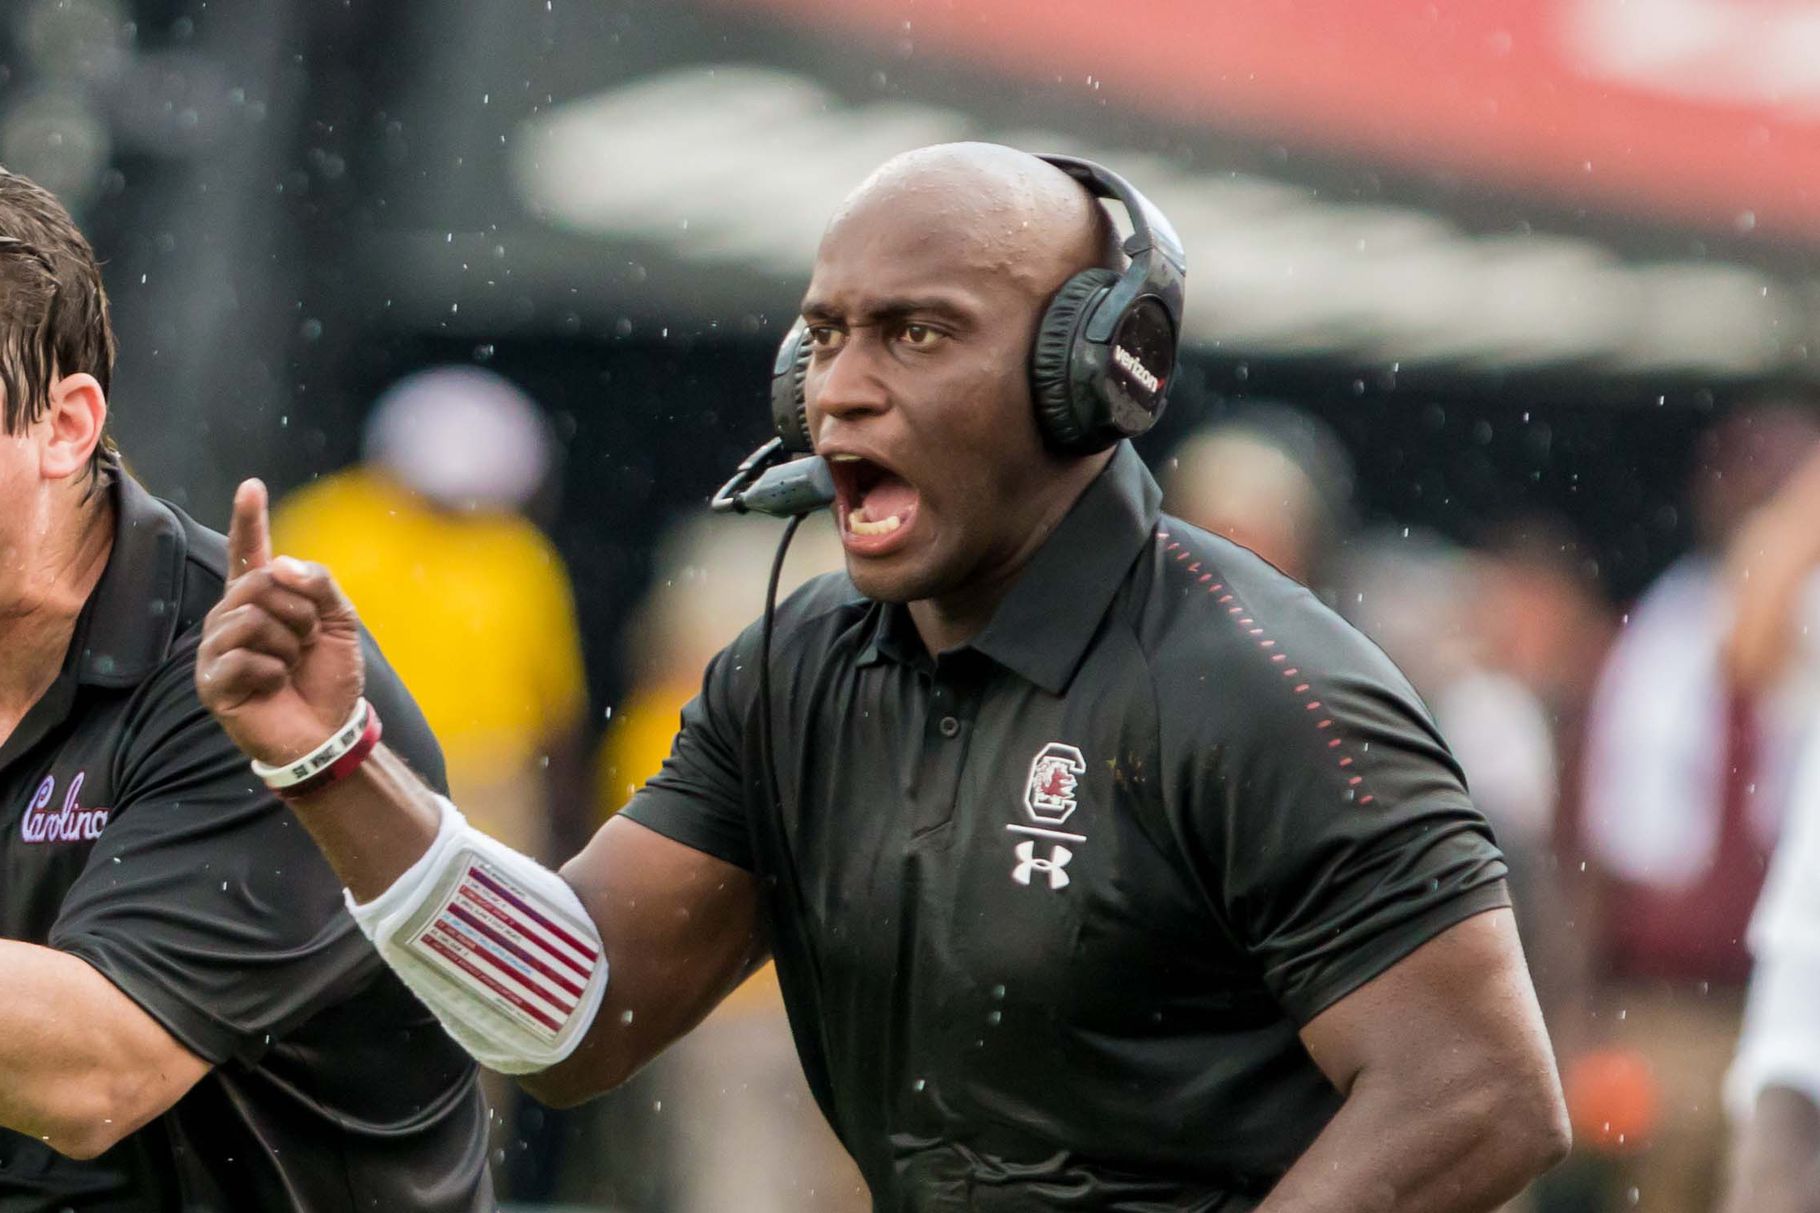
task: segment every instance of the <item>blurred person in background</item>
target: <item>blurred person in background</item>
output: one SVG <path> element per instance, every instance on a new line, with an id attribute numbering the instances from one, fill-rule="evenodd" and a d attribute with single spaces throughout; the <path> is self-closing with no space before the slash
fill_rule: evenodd
<path id="1" fill-rule="evenodd" d="M 285 551 L 335 566 L 364 620 L 414 693 L 447 755 L 449 790 L 489 833 L 545 860 L 571 852 L 587 835 L 582 731 L 586 709 L 581 648 L 567 569 L 551 543 L 523 512 L 551 479 L 552 451 L 548 428 L 535 403 L 502 376 L 482 368 L 454 366 L 421 371 L 402 379 L 379 398 L 365 426 L 362 463 L 297 489 L 273 512 L 273 534 Z M 488 1076 L 502 1195 L 521 1199 L 548 1195 L 565 1162 L 563 1114 L 538 1108 L 513 1086 Z"/>
<path id="2" fill-rule="evenodd" d="M 638 1097 L 622 1102 L 645 1120 L 635 1130 L 667 1164 L 661 1209 L 669 1213 L 712 1213 L 735 1208 L 754 1213 L 858 1213 L 871 1207 L 863 1180 L 814 1103 L 790 1034 L 774 966 L 768 962 L 734 991 L 700 1026 L 665 1052 L 636 1082 Z M 626 630 L 623 649 L 635 685 L 613 714 L 599 753 L 596 785 L 600 820 L 610 816 L 659 770 L 672 749 L 683 707 L 698 694 L 709 663 L 763 608 L 764 592 L 780 524 L 715 515 L 681 522 L 660 543 L 652 586 Z M 816 518 L 799 532 L 788 554 L 779 594 L 843 566 L 839 537 L 825 519 Z M 599 1163 L 619 1173 L 628 1161 L 599 1153 Z M 582 1186 L 574 1195 L 599 1197 Z"/>
<path id="3" fill-rule="evenodd" d="M 1512 897 L 1541 1006 L 1562 1063 L 1570 1067 L 1582 1051 L 1590 964 L 1582 906 L 1571 894 L 1560 849 L 1563 803 L 1569 797 L 1572 748 L 1591 683 L 1583 668 L 1596 662 L 1611 628 L 1608 610 L 1574 559 L 1578 544 L 1561 523 L 1533 517 L 1496 530 L 1483 547 L 1461 548 L 1427 532 L 1376 531 L 1354 541 L 1335 571 L 1342 613 L 1391 654 L 1426 699 L 1463 770 L 1475 802 L 1487 813 L 1509 862 Z M 1537 1211 L 1599 1209 L 1610 1186 L 1609 1165 L 1596 1155 L 1613 1119 L 1606 1092 L 1582 1077 L 1566 1084 L 1576 1132 L 1576 1160 L 1543 1178 L 1528 1200 Z"/>
<path id="4" fill-rule="evenodd" d="M 1472 546 L 1477 610 L 1475 624 L 1487 662 L 1517 678 L 1537 696 L 1549 714 L 1565 773 L 1577 774 L 1586 716 L 1599 668 L 1616 633 L 1617 616 L 1601 585 L 1598 567 L 1581 537 L 1562 518 L 1531 513 L 1488 526 Z M 1559 819 L 1577 820 L 1578 778 L 1563 778 Z"/>
<path id="5" fill-rule="evenodd" d="M 486 1119 L 472 1063 L 370 947 L 346 912 L 339 883 L 282 801 L 259 780 L 198 700 L 195 665 L 202 624 L 232 572 L 222 537 L 151 494 L 125 469 L 107 436 L 115 343 L 99 266 L 59 202 L 26 179 L 0 171 L 0 750 L 0 872 L 0 1209 L 127 1213 L 389 1210 L 478 1213 L 494 1207 L 485 1167 Z M 389 718 L 388 740 L 419 778 L 442 787 L 441 754 L 407 692 L 363 633 L 348 633 L 370 671 L 368 692 Z"/>
<path id="6" fill-rule="evenodd" d="M 1550 1025 L 1573 1020 L 1573 924 L 1559 913 L 1559 877 L 1553 846 L 1562 774 L 1555 724 L 1541 692 L 1495 645 L 1510 626 L 1503 618 L 1525 604 L 1500 598 L 1508 571 L 1495 555 L 1463 549 L 1419 529 L 1407 534 L 1381 530 L 1356 539 L 1336 570 L 1341 612 L 1396 660 L 1429 705 L 1462 768 L 1474 800 L 1491 822 L 1509 862 L 1512 897 L 1541 1003 Z"/>
<path id="7" fill-rule="evenodd" d="M 1416 530 L 1407 536 L 1379 531 L 1354 542 L 1339 570 L 1341 612 L 1397 661 L 1430 706 L 1466 776 L 1476 804 L 1487 814 L 1509 859 L 1514 902 L 1522 925 L 1535 898 L 1528 886 L 1544 867 L 1558 800 L 1559 767 L 1552 727 L 1541 700 L 1522 680 L 1492 664 L 1481 615 L 1498 607 L 1485 601 L 1478 558 L 1434 535 Z"/>
<path id="8" fill-rule="evenodd" d="M 1162 478 L 1166 509 L 1186 522 L 1230 539 L 1256 553 L 1285 574 L 1323 594 L 1327 562 L 1344 541 L 1352 524 L 1353 469 L 1349 455 L 1329 428 L 1314 417 L 1284 405 L 1257 404 L 1189 434 L 1171 455 Z"/>
<path id="9" fill-rule="evenodd" d="M 1749 930 L 1753 966 L 1742 1034 L 1727 1082 L 1727 1102 L 1734 1123 L 1733 1150 L 1724 1213 L 1820 1213 L 1820 712 L 1811 717 L 1789 799 L 1788 820 Z M 1733 548 L 1725 570 L 1736 613 L 1724 655 L 1727 667 L 1738 686 L 1761 690 L 1786 679 L 1788 664 L 1804 660 L 1803 632 L 1815 615 L 1816 573 L 1820 563 L 1820 453 L 1814 453 L 1773 500 L 1750 517 Z"/>
<path id="10" fill-rule="evenodd" d="M 1605 884 L 1601 899 L 1599 978 L 1609 983 L 1597 998 L 1595 1031 L 1605 1044 L 1641 1060 L 1627 1069 L 1655 1089 L 1633 1094 L 1651 1137 L 1629 1167 L 1636 1208 L 1667 1213 L 1705 1213 L 1715 1197 L 1723 1150 L 1722 1077 L 1736 1039 L 1749 960 L 1743 937 L 1785 809 L 1796 741 L 1816 707 L 1815 663 L 1806 657 L 1762 664 L 1748 674 L 1723 654 L 1733 618 L 1756 588 L 1734 601 L 1727 572 L 1746 524 L 1820 441 L 1820 415 L 1804 402 L 1773 401 L 1740 408 L 1719 421 L 1703 439 L 1691 492 L 1697 546 L 1655 582 L 1633 608 L 1600 676 L 1589 721 L 1583 785 L 1582 845 Z"/>
<path id="11" fill-rule="evenodd" d="M 518 849 L 546 858 L 573 849 L 590 825 L 576 807 L 585 784 L 582 737 L 586 709 L 581 645 L 567 570 L 551 542 L 523 513 L 551 476 L 551 438 L 536 405 L 507 379 L 479 367 L 442 367 L 407 376 L 381 396 L 366 424 L 362 463 L 299 488 L 276 507 L 272 517 L 274 543 L 298 557 L 330 564 L 366 622 L 414 693 L 447 753 L 451 792 L 483 829 Z"/>

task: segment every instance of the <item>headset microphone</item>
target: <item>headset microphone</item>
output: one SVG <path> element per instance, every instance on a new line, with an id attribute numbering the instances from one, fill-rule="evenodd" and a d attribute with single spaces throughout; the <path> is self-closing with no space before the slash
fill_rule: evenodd
<path id="1" fill-rule="evenodd" d="M 832 504 L 836 496 L 831 473 L 824 459 L 813 455 L 781 462 L 789 453 L 781 439 L 773 438 L 750 455 L 739 466 L 734 475 L 710 500 L 714 512 L 729 513 L 754 512 L 782 518 L 800 517 Z"/>

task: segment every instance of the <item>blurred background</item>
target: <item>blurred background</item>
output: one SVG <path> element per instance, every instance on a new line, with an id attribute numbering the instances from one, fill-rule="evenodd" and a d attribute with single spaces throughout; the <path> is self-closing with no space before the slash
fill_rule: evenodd
<path id="1" fill-rule="evenodd" d="M 911 146 L 966 137 L 1094 156 L 1128 175 L 1174 219 L 1192 259 L 1185 353 L 1166 418 L 1140 445 L 1181 515 L 1254 546 L 1355 620 L 1405 665 L 1441 721 L 1513 860 L 1519 908 L 1581 1131 L 1575 1158 L 1527 1200 L 1535 1210 L 1711 1208 L 1725 1144 L 1717 1084 L 1732 1051 L 1749 959 L 1739 940 L 1782 817 L 1790 754 L 1816 703 L 1805 628 L 1811 556 L 1790 546 L 1773 576 L 1740 577 L 1741 545 L 1766 516 L 1820 517 L 1809 453 L 1820 431 L 1820 4 L 1809 0 L 1101 0 L 507 0 L 10 0 L 0 8 L 0 161 L 57 191 L 105 258 L 122 350 L 112 415 L 129 464 L 156 491 L 221 526 L 234 482 L 259 473 L 281 494 L 280 544 L 332 562 L 437 726 L 468 812 L 527 849 L 564 856 L 657 764 L 705 658 L 757 612 L 772 530 L 709 522 L 704 499 L 766 429 L 766 378 L 831 205 L 885 157 Z M 515 1199 L 624 1210 L 864 1208 L 856 1183 L 808 1101 L 763 975 L 698 1035 L 619 1095 L 562 1117 L 499 1096 L 499 1173 Z M 838 561 L 825 536 L 803 540 L 794 578 Z"/>

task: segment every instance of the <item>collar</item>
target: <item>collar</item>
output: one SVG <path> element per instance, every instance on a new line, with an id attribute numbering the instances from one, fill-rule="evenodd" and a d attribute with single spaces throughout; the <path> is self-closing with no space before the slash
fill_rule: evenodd
<path id="1" fill-rule="evenodd" d="M 114 498 L 115 529 L 113 546 L 105 568 L 81 615 L 71 655 L 74 673 L 81 683 L 111 687 L 133 686 L 149 675 L 168 655 L 179 624 L 183 569 L 188 543 L 182 526 L 172 509 L 153 497 L 123 469 L 115 466 L 107 490 Z"/>
<path id="2" fill-rule="evenodd" d="M 1130 443 L 1121 441 L 1108 464 L 1037 551 L 981 633 L 967 646 L 1055 695 L 1065 691 L 1137 555 L 1153 534 L 1160 514 L 1161 492 Z M 858 658 L 862 666 L 885 659 L 914 665 L 924 650 L 905 606 L 880 603 L 871 641 Z"/>

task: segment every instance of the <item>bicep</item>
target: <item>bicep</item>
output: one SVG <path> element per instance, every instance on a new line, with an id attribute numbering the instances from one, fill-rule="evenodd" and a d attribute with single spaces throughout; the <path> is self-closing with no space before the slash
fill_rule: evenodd
<path id="1" fill-rule="evenodd" d="M 597 925 L 608 966 L 608 979 L 600 1011 L 581 1047 L 566 1062 L 524 1081 L 531 1093 L 555 1103 L 569 1103 L 615 1086 L 701 1020 L 762 958 L 766 949 L 759 932 L 759 888 L 753 874 L 621 816 L 607 822 L 584 850 L 561 870 Z"/>
<path id="2" fill-rule="evenodd" d="M 1483 911 L 1452 926 L 1315 1016 L 1302 1028 L 1301 1037 L 1312 1058 L 1336 1088 L 1346 1095 L 1365 1074 L 1384 1074 L 1399 1080 L 1446 1084 L 1489 1071 L 1555 1088 L 1552 1057 L 1510 909 Z"/>
<path id="3" fill-rule="evenodd" d="M 153 1013 L 98 970 L 75 955 L 16 941 L 0 941 L 0 961 L 8 975 L 4 996 L 9 1035 L 4 1048 L 5 1082 L 0 1084 L 0 1124 L 44 1139 L 54 1148 L 73 1157 L 92 1157 L 171 1108 L 209 1070 L 210 1064 L 183 1044 Z"/>
<path id="4" fill-rule="evenodd" d="M 131 1123 L 115 1126 L 123 1137 L 169 1109 L 211 1069 L 211 1064 L 183 1044 L 168 1028 L 98 970 L 78 958 L 64 955 L 73 985 L 83 990 L 80 1003 L 94 1011 L 93 1018 L 85 1018 L 85 1033 L 107 1037 L 114 1055 L 111 1078 L 122 1086 L 118 1108 Z"/>

